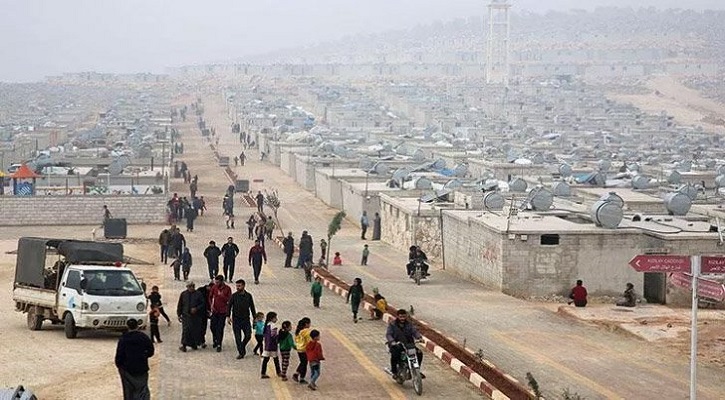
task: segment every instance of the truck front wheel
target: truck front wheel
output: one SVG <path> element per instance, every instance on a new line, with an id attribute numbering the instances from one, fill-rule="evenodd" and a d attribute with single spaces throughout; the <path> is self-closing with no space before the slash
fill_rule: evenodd
<path id="1" fill-rule="evenodd" d="M 43 315 L 37 314 L 35 308 L 31 308 L 27 313 L 27 322 L 28 328 L 32 331 L 36 331 L 41 330 L 43 321 L 44 320 Z"/>
<path id="2" fill-rule="evenodd" d="M 64 318 L 64 329 L 66 338 L 71 339 L 76 338 L 77 334 L 77 330 L 73 317 L 71 313 L 67 313 Z"/>

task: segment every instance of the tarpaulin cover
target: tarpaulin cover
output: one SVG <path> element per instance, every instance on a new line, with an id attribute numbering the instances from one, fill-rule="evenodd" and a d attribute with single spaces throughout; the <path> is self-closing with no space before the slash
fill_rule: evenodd
<path id="1" fill-rule="evenodd" d="M 123 262 L 123 246 L 119 243 L 101 243 L 97 242 L 57 239 L 24 237 L 19 239 L 16 266 L 15 282 L 39 287 L 43 287 L 44 283 L 43 275 L 46 261 L 46 247 L 51 247 L 57 249 L 58 254 L 64 256 L 66 262 L 72 264 L 78 264 L 94 262 L 101 263 Z"/>

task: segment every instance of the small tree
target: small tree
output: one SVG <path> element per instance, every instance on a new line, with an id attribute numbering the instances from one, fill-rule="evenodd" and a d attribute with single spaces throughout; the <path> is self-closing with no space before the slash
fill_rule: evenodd
<path id="1" fill-rule="evenodd" d="M 335 235 L 341 228 L 341 224 L 346 215 L 345 211 L 340 211 L 335 215 L 331 221 L 328 226 L 328 231 L 327 236 L 328 242 L 327 249 L 326 260 L 329 260 L 329 256 L 331 247 L 331 240 Z"/>
<path id="2" fill-rule="evenodd" d="M 279 199 L 277 190 L 273 190 L 270 192 L 265 191 L 265 198 L 264 202 L 268 207 L 272 208 L 273 214 L 274 219 L 281 232 L 281 236 L 284 236 L 284 232 L 281 227 L 278 217 L 278 211 L 281 205 L 281 203 Z"/>

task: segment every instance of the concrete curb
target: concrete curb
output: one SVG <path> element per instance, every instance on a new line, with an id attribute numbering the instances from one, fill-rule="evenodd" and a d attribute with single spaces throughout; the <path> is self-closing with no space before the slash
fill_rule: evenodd
<path id="1" fill-rule="evenodd" d="M 445 363 L 452 369 L 464 377 L 472 384 L 492 399 L 497 400 L 507 400 L 510 398 L 492 385 L 481 376 L 472 370 L 463 363 L 427 337 L 423 336 L 425 348 Z M 313 275 L 322 279 L 322 284 L 335 293 L 343 297 L 347 296 L 348 291 L 340 286 L 327 279 L 313 270 Z M 383 321 L 390 324 L 395 318 L 395 316 L 386 312 L 383 316 Z M 375 306 L 366 301 L 362 301 L 363 308 L 368 311 L 375 309 Z M 415 319 L 420 323 L 432 329 L 429 324 L 418 319 Z M 485 360 L 483 362 L 492 367 L 492 364 Z"/>

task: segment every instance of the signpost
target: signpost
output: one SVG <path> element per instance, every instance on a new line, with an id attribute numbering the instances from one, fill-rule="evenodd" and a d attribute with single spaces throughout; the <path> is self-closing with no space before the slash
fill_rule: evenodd
<path id="1" fill-rule="evenodd" d="M 636 255 L 628 264 L 638 272 L 655 272 L 670 273 L 670 280 L 674 285 L 692 289 L 691 332 L 690 400 L 696 400 L 697 392 L 697 325 L 698 297 L 703 297 L 725 302 L 725 285 L 715 281 L 700 278 L 700 274 L 725 274 L 725 256 L 695 256 L 673 255 Z"/>

